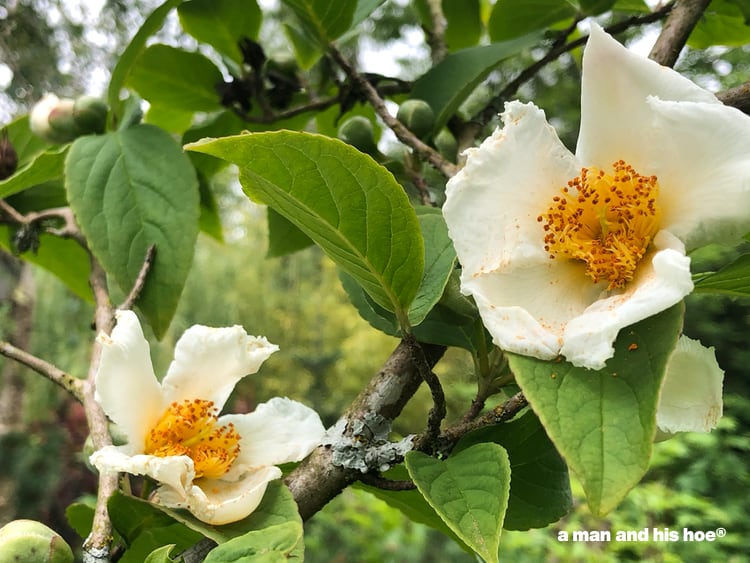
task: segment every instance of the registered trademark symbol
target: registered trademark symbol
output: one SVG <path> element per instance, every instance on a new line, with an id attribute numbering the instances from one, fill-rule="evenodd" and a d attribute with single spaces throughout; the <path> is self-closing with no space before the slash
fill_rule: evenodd
<path id="1" fill-rule="evenodd" d="M 720 527 L 716 529 L 716 536 L 720 538 L 725 536 L 726 534 L 727 533 L 725 528 L 721 527 Z"/>

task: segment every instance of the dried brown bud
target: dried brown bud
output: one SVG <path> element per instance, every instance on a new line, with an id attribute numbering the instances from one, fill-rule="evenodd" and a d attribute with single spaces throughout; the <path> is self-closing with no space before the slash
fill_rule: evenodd
<path id="1" fill-rule="evenodd" d="M 7 129 L 3 129 L 2 134 L 0 137 L 0 180 L 3 180 L 11 176 L 17 168 L 18 160 L 18 156 L 8 136 Z"/>

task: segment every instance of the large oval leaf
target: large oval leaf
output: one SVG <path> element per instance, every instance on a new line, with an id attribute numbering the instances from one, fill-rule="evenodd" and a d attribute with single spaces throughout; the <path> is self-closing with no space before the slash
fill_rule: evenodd
<path id="1" fill-rule="evenodd" d="M 661 384 L 669 357 L 676 344 L 682 324 L 684 306 L 679 304 L 662 313 L 622 330 L 615 344 L 615 353 L 604 369 L 596 371 L 575 367 L 564 361 L 544 361 L 512 354 L 507 354 L 517 382 L 560 453 L 582 482 L 592 513 L 603 515 L 615 508 L 631 488 L 638 483 L 648 468 L 656 426 L 656 412 Z"/>
<path id="2" fill-rule="evenodd" d="M 510 470 L 508 455 L 502 447 L 493 443 L 480 443 L 472 446 L 442 461 L 416 451 L 408 452 L 405 457 L 406 466 L 419 491 L 452 531 L 487 562 L 497 562 L 500 537 L 509 494 Z"/>
<path id="3" fill-rule="evenodd" d="M 505 41 L 532 32 L 543 29 L 551 25 L 575 16 L 577 12 L 576 8 L 569 0 L 498 0 L 493 7 L 488 24 L 488 30 L 492 41 Z"/>
<path id="4" fill-rule="evenodd" d="M 507 452 L 510 460 L 511 480 L 508 508 L 503 526 L 507 530 L 527 530 L 531 528 L 541 528 L 557 521 L 572 508 L 572 500 L 567 467 L 547 435 L 537 417 L 531 411 L 510 422 L 483 427 L 464 436 L 454 449 L 454 454 L 476 443 L 494 442 L 502 446 Z"/>
<path id="5" fill-rule="evenodd" d="M 158 105 L 186 111 L 211 111 L 221 109 L 220 97 L 216 90 L 216 84 L 224 81 L 221 72 L 207 57 L 195 52 L 189 52 L 166 45 L 156 44 L 147 48 L 138 59 L 133 67 L 127 80 L 127 85 L 133 88 L 144 98 Z"/>
<path id="6" fill-rule="evenodd" d="M 415 82 L 411 97 L 424 100 L 431 106 L 436 116 L 433 132 L 439 131 L 465 100 L 500 62 L 535 44 L 539 39 L 535 34 L 508 41 L 465 49 L 451 54 L 429 70 Z"/>
<path id="7" fill-rule="evenodd" d="M 179 18 L 184 30 L 200 41 L 210 44 L 220 53 L 229 57 L 237 63 L 241 63 L 243 59 L 238 43 L 241 38 L 246 37 L 256 39 L 262 20 L 262 13 L 255 0 L 191 0 L 180 5 L 178 9 Z"/>
<path id="8" fill-rule="evenodd" d="M 161 336 L 167 329 L 175 310 L 191 264 L 198 231 L 199 197 L 196 174 L 188 158 L 166 132 L 149 125 L 138 125 L 104 135 L 82 137 L 73 142 L 66 161 L 66 187 L 70 204 L 94 254 L 125 292 L 130 291 L 141 269 L 148 247 L 154 243 L 157 255 L 138 302 L 157 336 Z"/>
<path id="9" fill-rule="evenodd" d="M 244 190 L 253 199 L 269 206 L 293 223 L 312 239 L 344 270 L 354 277 L 376 303 L 404 318 L 421 282 L 424 266 L 424 246 L 417 217 L 401 187 L 390 173 L 371 158 L 339 140 L 313 134 L 284 131 L 209 139 L 186 145 L 187 149 L 217 156 L 238 165 Z"/>

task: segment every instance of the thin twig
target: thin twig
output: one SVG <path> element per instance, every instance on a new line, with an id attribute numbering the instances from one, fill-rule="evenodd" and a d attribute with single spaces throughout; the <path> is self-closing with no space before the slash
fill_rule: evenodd
<path id="1" fill-rule="evenodd" d="M 418 440 L 419 444 L 416 448 L 420 449 L 426 447 L 429 449 L 431 444 L 434 444 L 440 432 L 440 427 L 441 423 L 445 417 L 447 411 L 444 392 L 439 379 L 431 369 L 427 361 L 421 346 L 412 335 L 407 335 L 404 339 L 411 350 L 414 359 L 414 363 L 420 375 L 427 385 L 430 390 L 433 402 L 433 405 L 429 412 L 426 431 Z"/>
<path id="2" fill-rule="evenodd" d="M 108 563 L 110 559 L 110 549 L 112 538 L 112 526 L 107 511 L 108 500 L 117 488 L 117 473 L 104 471 L 99 474 L 99 481 L 97 499 L 91 533 L 85 541 L 83 547 L 83 563 Z M 108 428 L 108 422 L 105 414 L 95 398 L 95 380 L 99 365 L 103 345 L 96 338 L 93 347 L 88 377 L 85 385 L 84 406 L 94 448 L 98 450 L 112 444 Z M 90 281 L 96 303 L 95 318 L 95 327 L 98 333 L 110 334 L 114 326 L 114 310 L 109 298 L 106 273 L 99 262 L 92 255 Z"/>
<path id="3" fill-rule="evenodd" d="M 25 351 L 20 349 L 5 341 L 0 341 L 0 354 L 21 364 L 33 370 L 47 378 L 64 389 L 80 402 L 83 402 L 84 392 L 84 381 L 76 378 L 55 366 Z"/>
<path id="4" fill-rule="evenodd" d="M 457 171 L 456 166 L 442 157 L 438 152 L 415 136 L 409 129 L 393 116 L 391 115 L 376 88 L 365 79 L 343 55 L 339 50 L 332 46 L 329 50 L 331 56 L 354 84 L 365 96 L 377 114 L 394 133 L 399 140 L 411 148 L 422 158 L 448 178 L 452 177 Z"/>
<path id="5" fill-rule="evenodd" d="M 85 239 L 75 223 L 75 219 L 72 210 L 68 207 L 64 207 L 52 208 L 37 212 L 32 211 L 26 214 L 20 213 L 4 200 L 0 200 L 0 209 L 12 223 L 21 226 L 29 226 L 49 220 L 62 220 L 63 226 L 59 228 L 45 226 L 44 231 L 51 234 L 64 238 L 71 238 L 80 244 L 83 248 L 87 248 L 87 244 Z"/>
<path id="6" fill-rule="evenodd" d="M 490 411 L 480 417 L 470 421 L 464 421 L 447 429 L 441 434 L 439 439 L 442 444 L 446 444 L 450 450 L 461 437 L 472 431 L 483 427 L 505 422 L 513 418 L 524 408 L 529 404 L 522 392 L 518 392 L 504 403 L 495 407 Z"/>
<path id="7" fill-rule="evenodd" d="M 709 4 L 711 0 L 676 0 L 649 55 L 651 59 L 665 66 L 673 67 L 691 32 Z"/>
<path id="8" fill-rule="evenodd" d="M 392 491 L 406 491 L 416 489 L 416 486 L 412 480 L 396 480 L 388 479 L 376 473 L 365 473 L 360 476 L 359 480 L 363 483 L 380 489 Z"/>
<path id="9" fill-rule="evenodd" d="M 120 310 L 131 310 L 144 287 L 146 280 L 154 261 L 156 253 L 156 244 L 151 244 L 148 248 L 142 266 L 130 292 L 124 301 L 118 308 Z"/>

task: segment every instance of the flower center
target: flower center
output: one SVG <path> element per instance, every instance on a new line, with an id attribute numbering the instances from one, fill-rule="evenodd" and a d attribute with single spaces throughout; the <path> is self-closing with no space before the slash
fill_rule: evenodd
<path id="1" fill-rule="evenodd" d="M 628 164 L 621 160 L 613 164 L 614 173 L 610 175 L 595 168 L 582 168 L 581 175 L 570 181 L 553 200 L 546 213 L 542 214 L 536 219 L 543 224 L 545 249 L 552 258 L 561 257 L 583 261 L 586 265 L 586 273 L 595 283 L 607 281 L 609 290 L 622 288 L 633 279 L 638 263 L 642 259 L 659 228 L 661 213 L 657 203 L 658 185 L 656 176 L 641 176 Z"/>
<path id="2" fill-rule="evenodd" d="M 172 403 L 147 435 L 145 442 L 145 453 L 161 457 L 186 455 L 193 459 L 196 477 L 217 478 L 225 474 L 238 456 L 240 449 L 240 436 L 235 429 L 233 424 L 218 426 L 215 404 L 208 400 L 195 399 Z"/>

